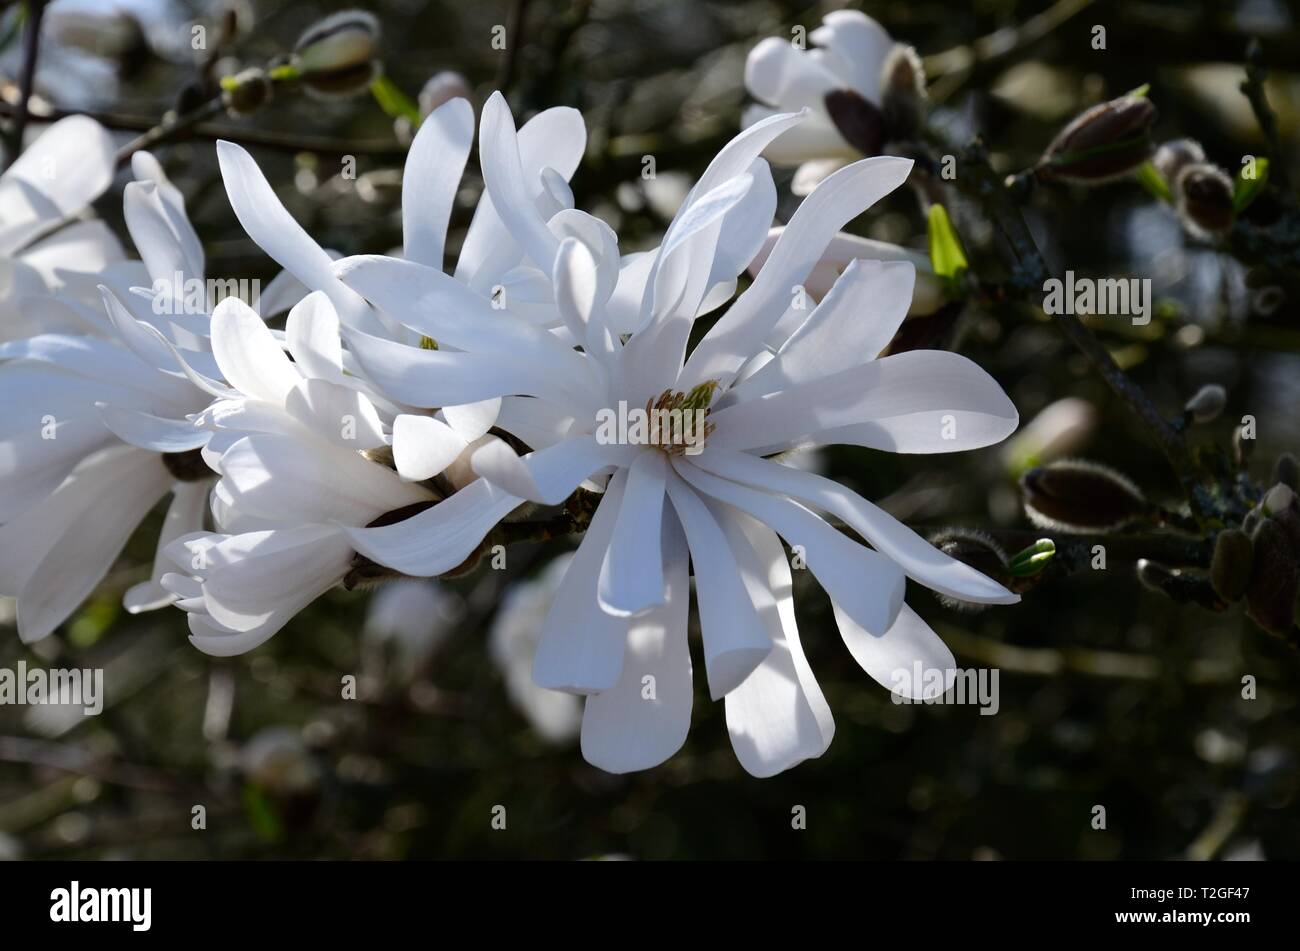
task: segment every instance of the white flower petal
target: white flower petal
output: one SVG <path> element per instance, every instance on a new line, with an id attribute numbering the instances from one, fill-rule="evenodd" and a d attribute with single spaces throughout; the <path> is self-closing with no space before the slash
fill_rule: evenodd
<path id="1" fill-rule="evenodd" d="M 1013 403 L 986 372 L 964 356 L 944 351 L 908 351 L 712 412 L 710 418 L 717 428 L 709 437 L 709 447 L 745 449 L 760 455 L 800 446 L 842 443 L 898 452 L 919 453 L 951 452 L 978 448 L 999 442 L 1015 430 L 1019 417 Z"/>
<path id="2" fill-rule="evenodd" d="M 773 646 L 770 634 L 758 616 L 725 534 L 696 490 L 674 473 L 666 480 L 666 487 L 679 521 L 685 532 L 696 582 L 696 598 L 704 644 L 705 666 L 711 697 L 716 700 L 738 687 L 758 666 L 770 652 Z"/>
<path id="3" fill-rule="evenodd" d="M 727 537 L 757 612 L 773 641 L 773 649 L 748 678 L 725 697 L 726 719 L 732 745 L 742 766 L 752 775 L 762 778 L 775 775 L 805 760 L 823 755 L 835 734 L 832 714 L 802 651 L 794 611 L 791 569 L 776 533 L 743 514 L 715 503 L 712 508 Z"/>
<path id="4" fill-rule="evenodd" d="M 237 507 L 255 515 L 292 523 L 321 523 L 335 521 L 351 525 L 364 525 L 387 512 L 432 499 L 432 495 L 420 486 L 402 481 L 396 473 L 354 452 L 332 444 L 267 433 L 257 433 L 238 440 L 221 458 L 222 481 Z"/>
<path id="5" fill-rule="evenodd" d="M 412 576 L 430 576 L 439 575 L 458 566 L 470 556 L 493 526 L 524 501 L 508 494 L 485 480 L 479 479 L 425 511 L 397 523 L 373 528 L 343 527 L 355 550 L 376 562 Z"/>
<path id="6" fill-rule="evenodd" d="M 814 43 L 832 52 L 847 70 L 854 90 L 872 103 L 879 104 L 880 100 L 883 64 L 895 44 L 886 31 L 872 18 L 857 10 L 838 10 L 828 13 L 823 20 L 823 25 L 812 31 L 809 37 Z"/>
<path id="7" fill-rule="evenodd" d="M 526 255 L 547 274 L 552 271 L 559 243 L 534 204 L 529 184 L 525 179 L 514 122 L 504 98 L 498 91 L 484 104 L 480 126 L 479 158 L 486 189 L 493 199 L 493 206 L 514 238 L 521 244 Z"/>
<path id="8" fill-rule="evenodd" d="M 287 412 L 300 421 L 315 434 L 342 447 L 357 450 L 375 449 L 388 444 L 381 419 L 374 405 L 366 395 L 350 387 L 321 379 L 300 379 L 288 394 L 284 404 Z"/>
<path id="9" fill-rule="evenodd" d="M 768 494 L 710 474 L 693 464 L 674 461 L 674 469 L 695 489 L 742 510 L 773 529 L 803 554 L 806 564 L 831 598 L 869 631 L 883 632 L 892 624 L 903 601 L 906 577 L 897 563 L 851 540 L 801 505 L 789 499 Z"/>
<path id="10" fill-rule="evenodd" d="M 933 698 L 943 693 L 949 680 L 948 673 L 957 667 L 952 653 L 938 636 L 909 606 L 903 604 L 893 625 L 881 635 L 873 634 L 865 629 L 832 600 L 835 618 L 845 644 L 862 669 L 883 686 L 911 699 Z M 944 671 L 944 678 L 926 676 L 925 671 Z M 919 683 L 913 673 L 918 662 L 923 673 Z"/>
<path id="11" fill-rule="evenodd" d="M 29 525 L 24 517 L 0 528 L 0 548 L 21 549 L 32 562 L 30 574 L 18 595 L 18 626 L 21 639 L 27 644 L 47 636 L 73 612 L 101 580 L 142 518 L 166 492 L 173 481 L 156 454 L 125 447 L 111 449 L 84 462 L 46 502 L 58 518 L 51 519 L 48 511 Z"/>
<path id="12" fill-rule="evenodd" d="M 155 559 L 151 579 L 133 586 L 124 594 L 123 605 L 129 613 L 135 614 L 160 608 L 177 600 L 175 594 L 161 583 L 165 575 L 174 572 L 174 565 L 164 552 L 177 539 L 201 530 L 208 503 L 211 481 L 176 483 L 173 487 L 173 498 L 166 514 L 156 547 Z"/>
<path id="13" fill-rule="evenodd" d="M 502 407 L 502 398 L 497 398 L 463 404 L 444 406 L 441 411 L 444 418 L 450 427 L 467 443 L 473 442 L 485 435 L 496 423 Z"/>
<path id="14" fill-rule="evenodd" d="M 880 552 L 894 561 L 914 580 L 934 590 L 964 601 L 1007 604 L 1019 602 L 1019 597 L 971 567 L 945 554 L 880 508 L 828 478 L 740 452 L 711 450 L 694 459 L 695 465 L 728 479 L 745 483 L 770 492 L 793 497 L 825 510 L 842 519 Z"/>
<path id="15" fill-rule="evenodd" d="M 604 468 L 617 465 L 628 465 L 643 452 L 652 451 L 639 446 L 599 443 L 594 435 L 582 435 L 520 457 L 502 440 L 493 438 L 474 451 L 471 461 L 475 473 L 520 498 L 547 505 L 560 504 L 585 479 Z"/>
<path id="16" fill-rule="evenodd" d="M 612 479 L 564 576 L 542 628 L 533 667 L 533 679 L 538 686 L 570 693 L 589 694 L 608 690 L 619 684 L 630 623 L 628 618 L 617 618 L 601 610 L 596 599 L 598 578 L 622 500 L 626 474 L 620 471 Z"/>
<path id="17" fill-rule="evenodd" d="M 286 347 L 304 375 L 338 383 L 345 382 L 338 317 L 328 299 L 322 292 L 316 291 L 306 295 L 291 308 L 285 326 Z"/>
<path id="18" fill-rule="evenodd" d="M 212 344 L 213 352 L 225 378 L 235 389 L 248 396 L 282 405 L 301 377 L 261 318 L 238 298 L 225 298 L 212 314 Z"/>
<path id="19" fill-rule="evenodd" d="M 405 480 L 424 481 L 442 472 L 468 447 L 468 442 L 447 423 L 429 416 L 410 414 L 396 416 L 393 423 L 393 457 L 398 472 Z"/>
<path id="20" fill-rule="evenodd" d="M 441 270 L 446 230 L 463 170 L 474 136 L 474 110 L 466 99 L 454 98 L 442 104 L 424 119 L 409 149 L 402 177 L 402 211 L 405 258 Z"/>
<path id="21" fill-rule="evenodd" d="M 119 438 L 130 445 L 162 453 L 180 453 L 202 447 L 212 434 L 197 427 L 188 420 L 164 418 L 143 412 L 114 406 L 100 402 L 96 404 L 102 422 Z"/>
<path id="22" fill-rule="evenodd" d="M 772 250 L 771 255 L 749 289 L 738 298 L 693 351 L 678 381 L 688 387 L 714 378 L 726 386 L 747 359 L 756 354 L 790 301 L 791 289 L 805 280 L 836 233 L 849 221 L 903 183 L 912 167 L 912 160 L 890 157 L 878 157 L 861 160 L 835 173 L 801 203 Z"/>
<path id="23" fill-rule="evenodd" d="M 820 303 L 785 342 L 775 358 L 733 391 L 738 398 L 745 399 L 839 372 L 875 359 L 889 344 L 905 317 L 912 298 L 915 270 L 910 263 L 854 260 Z M 863 302 L 869 302 L 869 312 L 864 314 Z"/>
<path id="24" fill-rule="evenodd" d="M 628 471 L 623 499 L 599 575 L 596 597 L 602 609 L 616 616 L 635 616 L 665 601 L 663 565 L 664 556 L 660 549 L 666 476 L 668 471 L 665 453 L 649 450 L 638 454 Z"/>
<path id="25" fill-rule="evenodd" d="M 624 773 L 653 767 L 667 760 L 680 749 L 688 734 L 693 700 L 692 667 L 687 637 L 689 606 L 689 559 L 681 529 L 673 513 L 662 513 L 662 540 L 654 548 L 663 555 L 663 576 L 667 584 L 664 604 L 630 622 L 621 673 L 617 684 L 586 699 L 582 722 L 581 744 L 584 760 L 610 773 Z M 647 683 L 653 684 L 653 694 L 647 695 Z"/>

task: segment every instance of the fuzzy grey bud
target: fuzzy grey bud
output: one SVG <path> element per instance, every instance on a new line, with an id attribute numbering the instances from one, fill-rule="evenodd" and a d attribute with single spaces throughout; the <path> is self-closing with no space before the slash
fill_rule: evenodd
<path id="1" fill-rule="evenodd" d="M 1219 417 L 1226 404 L 1226 390 L 1219 384 L 1207 384 L 1199 389 L 1186 403 L 1184 408 L 1187 415 L 1196 423 L 1208 423 Z"/>
<path id="2" fill-rule="evenodd" d="M 1141 492 L 1130 480 L 1109 468 L 1090 462 L 1071 460 L 1032 469 L 1023 474 L 1020 481 L 1026 512 L 1035 525 L 1045 528 L 1080 533 L 1114 531 L 1147 514 L 1150 507 Z"/>
<path id="3" fill-rule="evenodd" d="M 1226 231 L 1232 227 L 1235 217 L 1232 179 L 1220 168 L 1207 162 L 1188 166 L 1181 170 L 1173 185 L 1175 204 L 1187 230 L 1196 236 L 1205 236 Z"/>
<path id="4" fill-rule="evenodd" d="M 1233 602 L 1244 596 L 1251 578 L 1253 566 L 1253 546 L 1247 534 L 1240 529 L 1226 529 L 1217 537 L 1211 563 L 1210 576 L 1215 592 L 1226 601 Z"/>
<path id="5" fill-rule="evenodd" d="M 915 136 L 923 124 L 927 103 L 926 83 L 923 65 L 914 48 L 903 44 L 896 44 L 882 66 L 881 86 L 882 90 L 882 107 L 888 139 L 893 140 L 907 139 Z"/>
<path id="6" fill-rule="evenodd" d="M 827 93 L 823 100 L 830 116 L 841 135 L 850 145 L 866 156 L 878 155 L 886 139 L 885 117 L 881 110 L 854 90 L 848 89 L 838 89 Z"/>
<path id="7" fill-rule="evenodd" d="M 378 50 L 380 31 L 378 20 L 370 13 L 360 10 L 345 10 L 327 17 L 305 31 L 295 45 L 293 61 L 303 82 L 310 91 L 328 97 L 348 96 L 366 90 L 379 71 Z"/>

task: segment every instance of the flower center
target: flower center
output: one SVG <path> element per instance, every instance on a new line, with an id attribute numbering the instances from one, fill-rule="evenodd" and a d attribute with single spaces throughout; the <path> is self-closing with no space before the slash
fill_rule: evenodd
<path id="1" fill-rule="evenodd" d="M 719 387 L 719 382 L 711 380 L 697 385 L 686 393 L 667 389 L 656 398 L 652 397 L 645 406 L 648 423 L 648 443 L 671 455 L 697 454 L 703 450 L 706 438 L 716 428 L 707 420 L 714 394 Z"/>

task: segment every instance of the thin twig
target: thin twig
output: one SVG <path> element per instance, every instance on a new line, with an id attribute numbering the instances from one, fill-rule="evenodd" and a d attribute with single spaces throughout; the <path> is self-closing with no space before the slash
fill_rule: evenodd
<path id="1" fill-rule="evenodd" d="M 24 58 L 20 81 L 20 94 L 19 105 L 10 128 L 7 164 L 12 164 L 22 151 L 29 104 L 31 99 L 39 51 L 40 32 L 46 0 L 26 0 L 27 19 L 24 38 Z"/>

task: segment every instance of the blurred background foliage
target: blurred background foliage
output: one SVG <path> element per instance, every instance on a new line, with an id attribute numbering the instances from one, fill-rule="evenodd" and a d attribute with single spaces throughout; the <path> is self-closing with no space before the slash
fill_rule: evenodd
<path id="1" fill-rule="evenodd" d="M 861 671 L 840 642 L 824 594 L 796 571 L 801 638 L 838 723 L 828 754 L 769 781 L 749 778 L 731 754 L 721 707 L 699 690 L 687 746 L 660 769 L 618 778 L 585 765 L 574 743 L 544 743 L 511 704 L 486 642 L 501 598 L 572 543 L 511 549 L 506 567 L 443 584 L 456 609 L 414 664 L 400 664 L 362 636 L 369 594 L 335 590 L 252 655 L 218 661 L 189 647 L 180 611 L 129 616 L 117 606 L 122 590 L 147 575 L 157 523 L 141 530 L 93 600 L 55 636 L 24 650 L 8 622 L 0 626 L 0 665 L 104 667 L 109 699 L 99 718 L 57 708 L 0 706 L 0 855 L 15 857 L 242 858 L 1031 858 L 1299 858 L 1300 656 L 1234 610 L 1215 614 L 1167 599 L 1140 586 L 1121 537 L 1102 570 L 1048 576 L 1015 607 L 960 614 L 913 590 L 911 601 L 966 665 L 1000 668 L 1000 712 L 982 717 L 975 706 L 901 706 Z M 739 126 L 746 52 L 761 38 L 815 25 L 840 3 L 613 0 L 458 3 L 391 0 L 364 4 L 382 22 L 384 72 L 413 99 L 432 74 L 451 69 L 466 76 L 477 102 L 503 84 L 519 119 L 547 105 L 575 105 L 589 123 L 589 155 L 572 182 L 577 203 L 617 228 L 625 251 L 653 246 L 694 178 Z M 910 0 L 858 4 L 926 59 L 936 125 L 959 144 L 980 133 L 999 173 L 1025 169 L 1074 113 L 1146 83 L 1159 112 L 1156 141 L 1191 135 L 1227 170 L 1267 146 L 1240 86 L 1248 41 L 1258 37 L 1286 162 L 1294 169 L 1300 123 L 1300 8 L 1277 0 L 1066 3 Z M 1157 317 L 1145 328 L 1105 319 L 1094 325 L 1106 346 L 1168 415 L 1206 382 L 1227 387 L 1227 410 L 1194 438 L 1225 444 L 1244 413 L 1259 420 L 1254 466 L 1263 480 L 1278 452 L 1300 448 L 1300 339 L 1295 271 L 1264 267 L 1186 238 L 1174 214 L 1130 181 L 1086 191 L 1066 186 L 1035 188 L 1024 210 L 1053 271 L 1153 278 Z M 408 134 L 368 98 L 324 102 L 281 93 L 249 118 L 216 117 L 190 139 L 158 148 L 206 245 L 211 276 L 271 279 L 276 267 L 241 231 L 224 196 L 211 143 L 218 133 L 247 143 L 295 217 L 324 245 L 349 255 L 400 246 L 400 167 Z M 36 89 L 40 108 L 92 111 L 128 137 L 194 96 L 204 68 L 217 77 L 284 52 L 306 26 L 346 4 L 242 0 L 229 41 L 210 60 L 189 48 L 192 23 L 219 34 L 228 3 L 169 0 L 58 0 L 48 8 Z M 945 337 L 1001 381 L 1027 421 L 1067 396 L 1088 405 L 1067 454 L 1101 461 L 1124 473 L 1157 501 L 1175 503 L 1178 484 L 1135 420 L 1047 318 L 1018 307 L 970 306 Z M 926 459 L 839 448 L 823 455 L 823 470 L 918 527 L 967 526 L 1037 536 L 1024 515 L 1015 481 L 1026 459 L 999 447 Z M 852 225 L 861 234 L 925 249 L 925 216 L 914 192 L 901 191 Z M 991 259 L 992 228 L 977 206 L 951 211 L 975 263 Z M 6 102 L 22 62 L 13 3 L 0 16 Z M 481 184 L 472 159 L 449 241 L 453 259 Z M 121 231 L 121 181 L 95 210 Z M 509 26 L 508 51 L 491 48 L 496 24 Z M 358 699 L 342 698 L 343 676 L 359 677 Z M 791 830 L 793 806 L 807 807 L 807 830 Z M 1107 27 L 1106 50 L 1091 47 L 1093 24 Z M 190 828 L 195 804 L 207 808 L 207 829 Z M 1257 678 L 1257 698 L 1242 699 L 1242 676 Z M 1092 829 L 1093 806 L 1106 806 L 1107 829 Z M 490 825 L 496 804 L 507 807 L 507 830 Z M 656 180 L 639 176 L 646 154 L 656 157 Z M 356 179 L 343 176 L 344 155 L 356 156 Z M 796 205 L 783 187 L 780 217 Z"/>

